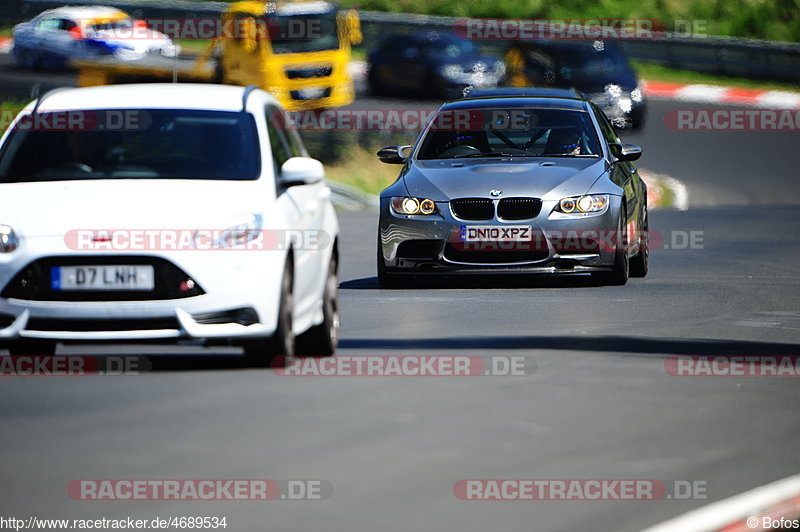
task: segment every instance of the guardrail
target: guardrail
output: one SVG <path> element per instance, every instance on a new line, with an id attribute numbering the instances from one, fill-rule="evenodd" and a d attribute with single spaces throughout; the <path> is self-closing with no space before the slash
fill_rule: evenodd
<path id="1" fill-rule="evenodd" d="M 675 68 L 728 76 L 800 83 L 800 43 L 784 43 L 725 37 L 689 37 L 673 34 L 664 34 L 662 38 L 650 40 L 630 40 L 621 42 L 631 58 L 645 62 L 659 64 Z M 1 0 L 0 5 L 0 19 L 11 21 L 26 20 L 43 10 L 65 5 L 96 5 L 100 3 L 119 7 L 134 16 L 144 18 L 217 16 L 228 6 L 225 2 L 200 2 L 184 0 L 64 0 Z M 360 15 L 365 39 L 364 45 L 368 50 L 387 34 L 408 33 L 422 29 L 441 30 L 452 29 L 457 19 L 450 17 L 362 11 Z M 501 41 L 486 42 L 485 46 L 496 53 L 502 53 L 504 45 Z"/>

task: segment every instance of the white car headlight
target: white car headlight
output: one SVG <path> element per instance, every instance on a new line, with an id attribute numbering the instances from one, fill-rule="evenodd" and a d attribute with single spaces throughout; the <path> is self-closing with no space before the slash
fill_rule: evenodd
<path id="1" fill-rule="evenodd" d="M 241 245 L 260 237 L 263 226 L 263 219 L 261 215 L 257 214 L 247 214 L 239 217 L 233 221 L 220 238 L 220 243 L 227 247 L 233 247 Z"/>
<path id="2" fill-rule="evenodd" d="M 18 248 L 18 240 L 13 230 L 10 226 L 0 224 L 0 253 L 9 253 Z"/>
<path id="3" fill-rule="evenodd" d="M 630 97 L 632 101 L 638 103 L 642 102 L 643 99 L 643 95 L 642 91 L 638 88 L 637 88 L 632 91 L 631 92 Z"/>
<path id="4" fill-rule="evenodd" d="M 588 195 L 564 198 L 559 201 L 553 212 L 571 216 L 582 216 L 603 214 L 607 211 L 609 203 L 609 194 L 596 194 L 594 195 Z"/>
<path id="5" fill-rule="evenodd" d="M 440 72 L 446 77 L 453 80 L 458 80 L 464 77 L 464 73 L 462 67 L 459 65 L 445 65 L 440 68 Z"/>
<path id="6" fill-rule="evenodd" d="M 615 84 L 610 84 L 605 86 L 604 90 L 614 98 L 617 98 L 621 96 L 622 92 L 622 90 L 620 86 Z"/>
<path id="7" fill-rule="evenodd" d="M 258 214 L 245 214 L 230 221 L 228 226 L 223 231 L 215 230 L 199 230 L 194 233 L 194 247 L 198 249 L 232 249 L 241 246 L 262 236 L 263 222 L 263 217 Z"/>

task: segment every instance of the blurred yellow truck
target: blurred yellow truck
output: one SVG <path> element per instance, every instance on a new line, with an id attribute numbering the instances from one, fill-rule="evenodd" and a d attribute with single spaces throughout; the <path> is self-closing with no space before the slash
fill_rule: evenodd
<path id="1" fill-rule="evenodd" d="M 294 2 L 277 5 L 270 2 L 248 0 L 232 3 L 218 22 L 219 29 L 200 56 L 194 60 L 151 57 L 127 61 L 111 56 L 73 61 L 79 72 L 78 85 L 83 86 L 152 81 L 201 82 L 259 86 L 273 94 L 288 111 L 338 107 L 352 103 L 355 98 L 353 83 L 347 67 L 351 60 L 351 46 L 361 42 L 362 36 L 358 14 L 353 10 L 340 11 L 334 4 L 323 1 Z"/>

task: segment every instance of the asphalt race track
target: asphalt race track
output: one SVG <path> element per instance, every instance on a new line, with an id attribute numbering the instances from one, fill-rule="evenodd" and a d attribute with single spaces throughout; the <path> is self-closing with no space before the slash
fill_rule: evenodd
<path id="1" fill-rule="evenodd" d="M 667 130 L 662 119 L 670 109 L 708 107 L 675 102 L 652 102 L 647 129 L 625 138 L 645 148 L 640 166 L 681 179 L 689 189 L 690 210 L 651 212 L 651 228 L 662 235 L 662 245 L 651 254 L 651 274 L 621 287 L 596 287 L 580 279 L 498 281 L 481 285 L 439 283 L 410 290 L 380 290 L 374 276 L 376 212 L 340 213 L 343 230 L 341 274 L 342 341 L 338 355 L 450 355 L 524 357 L 527 376 L 425 377 L 290 377 L 242 366 L 235 349 L 146 345 L 68 345 L 61 354 L 148 356 L 153 368 L 138 375 L 36 378 L 6 377 L 0 383 L 0 514 L 52 518 L 143 518 L 190 515 L 227 516 L 230 531 L 574 531 L 579 530 L 632 531 L 799 471 L 800 417 L 797 412 L 800 390 L 792 377 L 675 377 L 664 366 L 675 355 L 800 355 L 800 279 L 796 273 L 800 257 L 800 188 L 796 181 L 797 132 L 679 132 Z M 72 479 L 321 479 L 333 485 L 333 496 L 324 500 L 249 502 L 124 501 L 108 502 L 73 501 L 66 493 Z M 482 478 L 697 480 L 708 485 L 708 500 L 511 502 L 461 501 L 452 492 L 457 480 Z M 23 75 L 0 66 L 0 78 L 19 82 Z M 686 235 L 695 235 L 695 249 L 685 249 Z M 373 100 L 359 103 L 380 106 L 388 101 Z"/>

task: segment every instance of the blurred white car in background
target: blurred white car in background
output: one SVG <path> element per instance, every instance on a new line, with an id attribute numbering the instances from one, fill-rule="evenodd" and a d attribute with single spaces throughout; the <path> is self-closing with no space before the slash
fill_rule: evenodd
<path id="1" fill-rule="evenodd" d="M 196 339 L 241 345 L 252 362 L 263 366 L 275 355 L 293 355 L 296 335 L 304 334 L 297 345 L 311 355 L 332 355 L 338 341 L 337 264 L 338 224 L 321 162 L 311 158 L 274 97 L 260 89 L 218 85 L 140 84 L 57 90 L 26 106 L 0 141 L 0 341 L 14 354 L 53 354 L 59 341 L 173 341 Z"/>
<path id="2" fill-rule="evenodd" d="M 12 31 L 14 45 L 12 52 L 18 65 L 24 68 L 69 68 L 71 60 L 104 55 L 112 55 L 120 59 L 138 59 L 150 54 L 172 57 L 179 55 L 180 48 L 167 36 L 160 32 L 147 28 L 145 21 L 132 19 L 127 13 L 112 7 L 93 6 L 89 7 L 63 7 L 43 12 L 29 21 L 16 25 Z"/>

